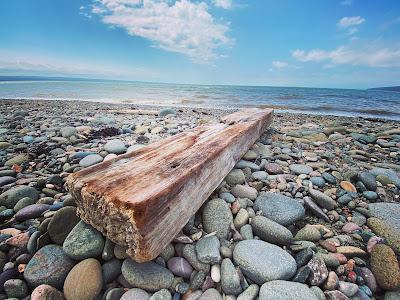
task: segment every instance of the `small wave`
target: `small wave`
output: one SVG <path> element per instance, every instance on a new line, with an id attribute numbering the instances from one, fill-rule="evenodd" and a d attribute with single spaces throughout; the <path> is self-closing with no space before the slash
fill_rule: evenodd
<path id="1" fill-rule="evenodd" d="M 207 99 L 211 97 L 208 95 L 204 95 L 200 94 L 202 95 L 197 95 L 194 97 L 201 99 Z"/>
<path id="2" fill-rule="evenodd" d="M 303 98 L 299 95 L 293 94 L 288 94 L 290 95 L 285 95 L 273 97 L 276 99 L 281 100 L 293 100 Z"/>

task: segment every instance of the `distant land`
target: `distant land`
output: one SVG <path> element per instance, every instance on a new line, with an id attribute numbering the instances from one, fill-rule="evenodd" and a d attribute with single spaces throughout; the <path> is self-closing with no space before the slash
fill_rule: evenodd
<path id="1" fill-rule="evenodd" d="M 120 80 L 99 79 L 86 78 L 70 77 L 61 77 L 41 76 L 0 76 L 0 81 L 97 81 L 122 81 Z"/>
<path id="2" fill-rule="evenodd" d="M 400 86 L 394 86 L 390 87 L 383 87 L 371 88 L 368 90 L 380 90 L 389 91 L 400 92 Z"/>

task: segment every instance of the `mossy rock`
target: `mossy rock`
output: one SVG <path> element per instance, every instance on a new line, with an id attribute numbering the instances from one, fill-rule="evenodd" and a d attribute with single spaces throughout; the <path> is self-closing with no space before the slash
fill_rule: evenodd
<path id="1" fill-rule="evenodd" d="M 377 235 L 385 238 L 387 242 L 388 245 L 399 255 L 400 255 L 400 235 L 397 233 L 383 221 L 377 218 L 371 217 L 372 218 L 368 218 L 367 223 L 368 227 L 372 229 L 373 232 Z"/>
<path id="2" fill-rule="evenodd" d="M 373 249 L 371 253 L 371 268 L 374 275 L 380 287 L 386 290 L 394 290 L 400 288 L 400 270 L 398 262 L 395 254 L 393 250 L 389 246 L 382 244 L 377 244 Z"/>

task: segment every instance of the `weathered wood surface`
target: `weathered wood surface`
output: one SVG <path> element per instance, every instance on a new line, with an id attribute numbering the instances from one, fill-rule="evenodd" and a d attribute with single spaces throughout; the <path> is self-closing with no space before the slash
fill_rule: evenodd
<path id="1" fill-rule="evenodd" d="M 272 122 L 273 110 L 245 109 L 222 118 L 220 123 L 205 124 L 194 129 L 152 144 L 127 154 L 121 155 L 114 159 L 90 167 L 70 175 L 67 180 L 67 185 L 78 206 L 78 213 L 82 219 L 100 231 L 115 243 L 127 246 L 129 255 L 138 262 L 154 259 L 179 232 L 191 217 L 218 186 L 236 163 Z"/>

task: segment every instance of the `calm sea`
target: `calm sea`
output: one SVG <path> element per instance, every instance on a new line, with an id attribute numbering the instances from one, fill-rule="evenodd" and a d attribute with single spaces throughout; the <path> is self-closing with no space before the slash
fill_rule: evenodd
<path id="1" fill-rule="evenodd" d="M 297 112 L 313 114 L 325 114 L 349 116 L 376 117 L 396 120 L 400 120 L 400 92 L 372 90 L 338 89 L 315 88 L 279 87 L 253 86 L 226 86 L 152 83 L 108 81 L 0 81 L 0 99 L 29 99 L 68 100 L 84 100 L 104 102 L 121 103 L 192 106 L 211 107 L 269 106 L 283 112 Z"/>

